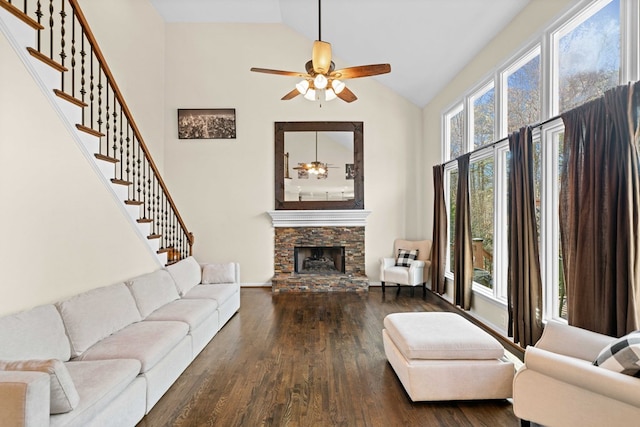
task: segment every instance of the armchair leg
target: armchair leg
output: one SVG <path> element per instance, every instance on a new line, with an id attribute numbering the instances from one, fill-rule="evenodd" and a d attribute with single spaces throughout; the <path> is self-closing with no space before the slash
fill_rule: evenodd
<path id="1" fill-rule="evenodd" d="M 426 297 L 426 283 L 424 283 L 422 284 L 423 292 L 423 298 Z"/>
<path id="2" fill-rule="evenodd" d="M 526 420 L 522 420 L 521 418 L 520 423 L 521 427 L 529 427 L 531 426 L 531 422 Z"/>
<path id="3" fill-rule="evenodd" d="M 411 286 L 411 297 L 414 297 L 415 293 L 415 286 Z"/>
<path id="4" fill-rule="evenodd" d="M 382 292 L 384 295 L 385 291 L 385 283 L 383 280 L 381 283 L 382 288 Z"/>

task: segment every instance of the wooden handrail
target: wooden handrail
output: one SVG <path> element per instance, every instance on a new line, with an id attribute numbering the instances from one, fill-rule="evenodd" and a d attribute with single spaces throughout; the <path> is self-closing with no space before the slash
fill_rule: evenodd
<path id="1" fill-rule="evenodd" d="M 77 0 L 68 0 L 90 44 L 98 62 L 109 82 L 125 116 L 134 133 L 134 136 L 138 141 L 153 172 L 169 203 L 189 242 L 189 251 L 191 255 L 194 240 L 193 235 L 188 229 L 179 213 L 173 200 L 146 145 L 129 109 L 111 71 L 99 46 L 88 24 L 88 22 L 79 5 Z"/>

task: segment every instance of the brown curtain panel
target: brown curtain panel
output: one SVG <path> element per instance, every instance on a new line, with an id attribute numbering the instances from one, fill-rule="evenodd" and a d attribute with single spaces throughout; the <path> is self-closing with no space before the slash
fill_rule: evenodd
<path id="1" fill-rule="evenodd" d="M 445 285 L 445 268 L 447 240 L 447 217 L 445 201 L 444 184 L 444 165 L 437 165 L 433 167 L 434 193 L 434 207 L 433 224 L 431 262 L 431 277 L 432 291 L 442 295 L 446 292 Z"/>
<path id="2" fill-rule="evenodd" d="M 637 145 L 639 141 L 638 118 L 638 102 L 640 86 L 636 84 L 611 89 L 602 97 L 563 114 L 565 129 L 559 212 L 563 263 L 567 293 L 568 316 L 570 324 L 594 331 L 614 336 L 620 336 L 639 328 L 640 287 L 640 189 Z"/>
<path id="3" fill-rule="evenodd" d="M 469 310 L 471 305 L 471 289 L 473 278 L 473 268 L 472 239 L 470 209 L 469 192 L 469 171 L 470 155 L 466 154 L 458 157 L 458 185 L 456 201 L 455 226 L 454 259 L 454 294 L 455 304 L 465 310 Z"/>
<path id="4" fill-rule="evenodd" d="M 542 335 L 542 285 L 539 256 L 539 248 L 535 210 L 535 201 L 533 175 L 533 158 L 531 128 L 527 127 L 509 135 L 510 156 L 510 170 L 508 182 L 508 246 L 509 260 L 507 290 L 508 294 L 509 336 L 522 347 L 535 344 Z"/>

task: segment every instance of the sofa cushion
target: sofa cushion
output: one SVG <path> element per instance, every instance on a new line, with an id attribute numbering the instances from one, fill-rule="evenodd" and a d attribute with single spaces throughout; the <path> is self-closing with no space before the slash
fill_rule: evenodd
<path id="1" fill-rule="evenodd" d="M 50 379 L 50 414 L 57 414 L 72 411 L 78 404 L 80 398 L 68 371 L 63 362 L 57 359 L 49 359 L 47 360 L 0 361 L 0 370 L 7 371 L 20 371 L 43 372 L 49 375 Z"/>
<path id="2" fill-rule="evenodd" d="M 202 269 L 202 284 L 212 284 L 231 283 L 235 283 L 235 263 L 210 263 L 204 265 Z"/>
<path id="3" fill-rule="evenodd" d="M 145 318 L 154 311 L 166 304 L 179 299 L 175 283 L 170 274 L 165 270 L 159 270 L 138 277 L 126 282 L 136 302 L 139 311 L 142 317 Z"/>
<path id="4" fill-rule="evenodd" d="M 135 381 L 140 371 L 140 362 L 136 360 L 124 359 L 114 359 L 110 360 L 88 361 L 72 361 L 65 364 L 80 396 L 80 402 L 74 410 L 65 414 L 53 415 L 50 423 L 51 427 L 74 425 L 80 426 L 95 425 L 95 418 Z M 126 411 L 123 407 L 121 410 Z"/>
<path id="5" fill-rule="evenodd" d="M 58 359 L 64 361 L 69 360 L 71 352 L 70 344 L 66 334 L 64 325 L 61 317 L 54 305 L 49 304 L 0 318 L 0 359 L 7 360 L 46 359 Z"/>
<path id="6" fill-rule="evenodd" d="M 150 314 L 145 320 L 150 321 L 181 321 L 189 324 L 189 332 L 194 330 L 208 318 L 216 312 L 218 305 L 215 300 L 205 299 L 198 300 L 194 299 L 181 299 L 167 304 Z"/>
<path id="7" fill-rule="evenodd" d="M 218 306 L 222 305 L 233 295 L 239 292 L 240 287 L 236 284 L 216 284 L 206 285 L 199 285 L 191 289 L 188 293 L 184 295 L 183 299 L 212 299 L 217 301 Z"/>
<path id="8" fill-rule="evenodd" d="M 58 303 L 58 309 L 62 317 L 71 345 L 72 357 L 77 357 L 97 342 L 131 324 L 141 320 L 140 314 L 136 306 L 135 300 L 125 285 L 121 283 L 94 289 Z"/>
<path id="9" fill-rule="evenodd" d="M 398 252 L 396 261 L 395 266 L 409 267 L 413 261 L 417 259 L 419 251 L 417 249 L 413 250 L 399 249 Z"/>
<path id="10" fill-rule="evenodd" d="M 190 256 L 165 268 L 170 273 L 174 280 L 180 296 L 182 296 L 196 285 L 201 283 L 202 275 L 202 271 L 201 267 L 195 259 L 194 257 Z"/>
<path id="11" fill-rule="evenodd" d="M 117 333 L 105 338 L 83 353 L 77 360 L 135 359 L 141 362 L 141 374 L 151 369 L 182 340 L 187 336 L 189 329 L 187 323 L 176 321 L 143 321 L 130 325 Z"/>
<path id="12" fill-rule="evenodd" d="M 593 364 L 613 371 L 636 377 L 640 377 L 640 329 L 613 341 L 602 350 L 596 359 Z"/>

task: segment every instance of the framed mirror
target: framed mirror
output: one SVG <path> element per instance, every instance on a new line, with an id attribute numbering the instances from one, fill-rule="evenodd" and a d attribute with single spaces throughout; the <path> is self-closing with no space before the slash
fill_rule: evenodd
<path id="1" fill-rule="evenodd" d="M 363 122 L 275 122 L 275 210 L 319 210 L 342 209 L 364 209 L 363 142 Z"/>

